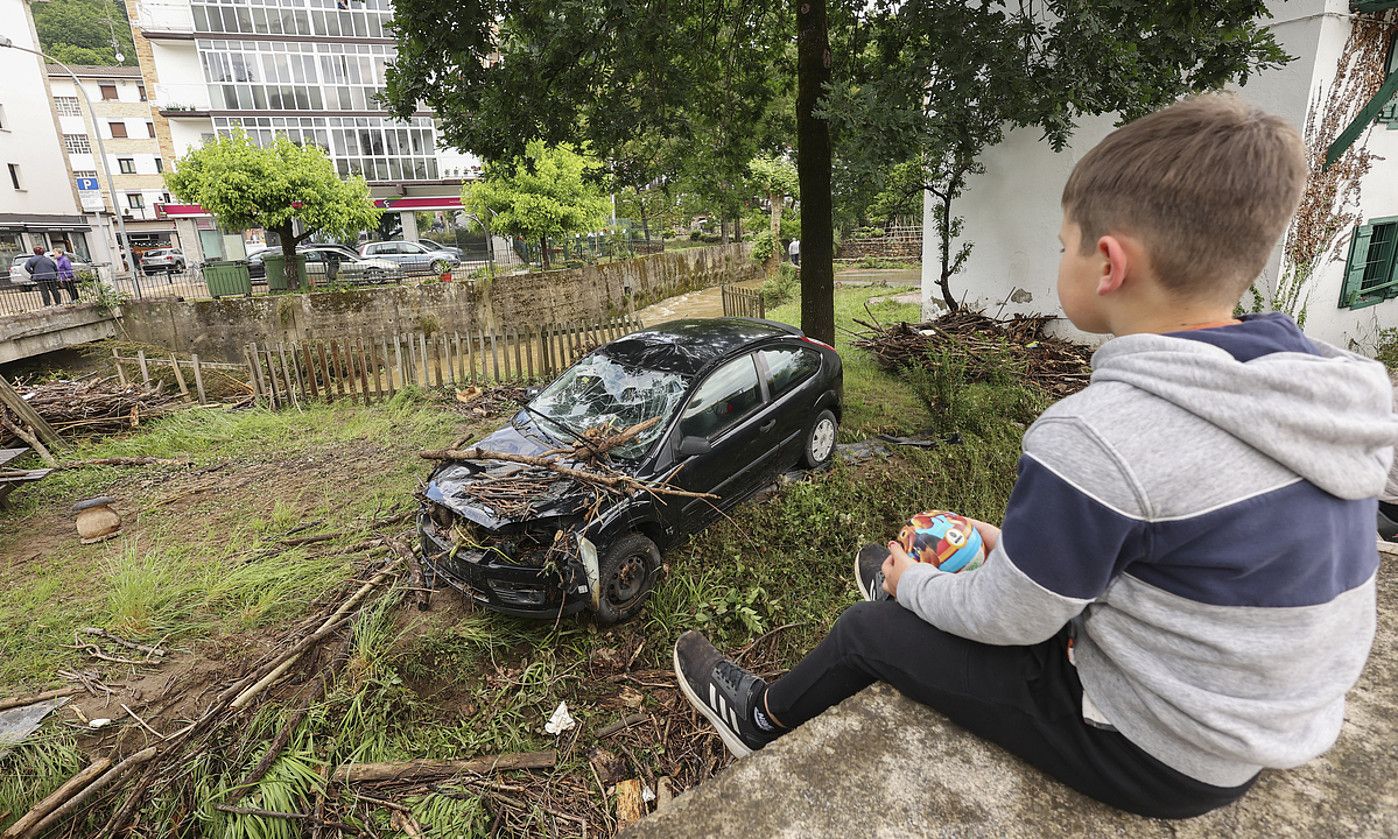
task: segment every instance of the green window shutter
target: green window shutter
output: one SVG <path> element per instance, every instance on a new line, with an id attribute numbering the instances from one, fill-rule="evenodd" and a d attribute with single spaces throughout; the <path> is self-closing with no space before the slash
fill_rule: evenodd
<path id="1" fill-rule="evenodd" d="M 1376 119 L 1383 124 L 1390 130 L 1398 129 L 1398 96 L 1394 96 L 1379 113 Z M 1387 62 L 1385 68 L 1388 77 L 1398 71 L 1398 35 L 1390 39 Z"/>
<path id="2" fill-rule="evenodd" d="M 1342 308 L 1358 308 L 1368 304 L 1356 304 L 1362 284 L 1372 232 L 1372 225 L 1361 225 L 1356 227 L 1350 243 L 1345 276 L 1338 305 Z"/>

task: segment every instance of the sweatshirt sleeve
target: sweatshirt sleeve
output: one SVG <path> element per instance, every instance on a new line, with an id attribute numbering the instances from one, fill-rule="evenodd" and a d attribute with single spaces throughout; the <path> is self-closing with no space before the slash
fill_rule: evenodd
<path id="1" fill-rule="evenodd" d="M 898 583 L 897 602 L 941 630 L 982 643 L 997 645 L 1029 645 L 1049 639 L 1098 596 L 1124 567 L 1145 556 L 1147 548 L 1146 519 L 1133 484 L 1111 454 L 1087 429 L 1072 421 L 1039 422 L 1025 438 L 1025 453 L 1019 461 L 1019 477 L 1008 504 L 1000 542 L 980 569 L 949 575 L 923 563 L 907 570 Z"/>

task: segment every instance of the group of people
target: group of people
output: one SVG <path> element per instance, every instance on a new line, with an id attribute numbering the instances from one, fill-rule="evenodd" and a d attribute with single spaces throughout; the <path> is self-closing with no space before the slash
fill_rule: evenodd
<path id="1" fill-rule="evenodd" d="M 67 291 L 70 303 L 76 303 L 78 299 L 78 292 L 74 267 L 71 260 L 62 247 L 56 248 L 52 256 L 48 255 L 41 246 L 34 246 L 33 255 L 25 262 L 24 269 L 36 282 L 45 306 L 57 306 L 62 304 L 61 289 Z"/>

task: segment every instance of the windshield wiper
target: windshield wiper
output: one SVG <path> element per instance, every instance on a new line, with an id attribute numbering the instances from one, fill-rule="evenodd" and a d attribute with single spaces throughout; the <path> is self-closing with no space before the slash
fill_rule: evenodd
<path id="1" fill-rule="evenodd" d="M 532 407 L 529 403 L 525 403 L 522 408 L 533 417 L 544 420 L 561 429 L 595 454 L 597 453 L 592 441 L 559 420 Z"/>

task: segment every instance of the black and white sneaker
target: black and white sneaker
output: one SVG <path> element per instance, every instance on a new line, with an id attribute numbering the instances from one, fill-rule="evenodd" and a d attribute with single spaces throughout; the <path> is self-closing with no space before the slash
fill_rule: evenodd
<path id="1" fill-rule="evenodd" d="M 674 650 L 674 666 L 679 686 L 689 702 L 714 725 L 727 749 L 736 757 L 746 757 L 776 738 L 777 731 L 765 732 L 758 728 L 753 717 L 753 705 L 765 686 L 765 681 L 728 660 L 701 634 L 689 630 L 677 640 Z"/>
<path id="2" fill-rule="evenodd" d="M 884 578 L 882 567 L 889 554 L 888 548 L 875 544 L 867 544 L 860 549 L 855 559 L 854 574 L 858 589 L 865 600 L 873 602 L 885 601 L 893 599 L 883 588 Z"/>

